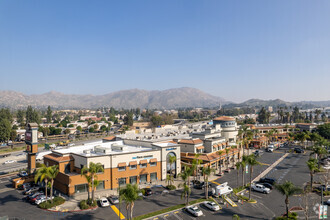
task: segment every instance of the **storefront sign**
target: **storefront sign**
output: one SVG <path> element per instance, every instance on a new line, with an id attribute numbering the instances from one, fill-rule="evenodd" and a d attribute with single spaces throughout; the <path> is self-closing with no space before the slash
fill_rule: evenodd
<path id="1" fill-rule="evenodd" d="M 167 148 L 166 151 L 174 150 L 178 149 L 174 147 L 175 148 Z"/>
<path id="2" fill-rule="evenodd" d="M 147 155 L 145 156 L 140 156 L 132 157 L 132 159 L 140 159 L 145 158 L 143 159 L 153 158 L 153 155 Z"/>

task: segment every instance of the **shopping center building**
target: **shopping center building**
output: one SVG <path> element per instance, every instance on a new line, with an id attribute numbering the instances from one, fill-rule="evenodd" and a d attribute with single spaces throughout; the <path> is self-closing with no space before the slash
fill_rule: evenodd
<path id="1" fill-rule="evenodd" d="M 165 180 L 168 172 L 169 173 L 171 169 L 175 176 L 180 173 L 181 169 L 180 146 L 170 141 L 158 142 L 154 143 L 146 141 L 123 139 L 125 140 L 116 140 L 116 138 L 109 138 L 99 141 L 65 149 L 53 150 L 52 153 L 44 157 L 44 162 L 46 166 L 59 165 L 59 173 L 54 182 L 54 188 L 68 195 L 72 195 L 76 193 L 87 192 L 87 182 L 84 176 L 81 175 L 81 170 L 84 166 L 88 167 L 90 162 L 97 163 L 101 163 L 104 169 L 103 173 L 97 173 L 97 179 L 101 182 L 96 189 L 114 189 L 127 184 L 127 183 L 136 184 L 154 183 L 158 180 Z M 176 162 L 172 164 L 169 163 L 169 156 L 176 156 Z"/>

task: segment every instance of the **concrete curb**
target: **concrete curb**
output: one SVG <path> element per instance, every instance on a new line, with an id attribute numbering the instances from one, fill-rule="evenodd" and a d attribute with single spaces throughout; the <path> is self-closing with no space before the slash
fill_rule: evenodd
<path id="1" fill-rule="evenodd" d="M 258 181 L 268 173 L 276 166 L 282 161 L 285 160 L 283 159 L 289 155 L 289 153 L 285 153 L 287 154 L 284 154 L 281 158 L 276 161 L 270 166 L 260 174 L 254 179 L 253 180 L 252 182 L 254 182 Z"/>
<path id="2" fill-rule="evenodd" d="M 63 211 L 56 210 L 44 209 L 39 207 L 40 209 L 51 212 L 62 213 L 72 213 L 79 212 L 88 211 L 92 211 L 98 209 L 98 207 L 91 208 L 87 209 L 79 210 Z"/>

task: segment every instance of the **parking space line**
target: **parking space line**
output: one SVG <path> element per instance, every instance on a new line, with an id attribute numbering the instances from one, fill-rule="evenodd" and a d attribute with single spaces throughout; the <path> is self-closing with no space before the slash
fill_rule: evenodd
<path id="1" fill-rule="evenodd" d="M 152 220 L 158 220 L 158 217 L 157 217 Z"/>
<path id="2" fill-rule="evenodd" d="M 212 183 L 217 184 L 215 185 L 219 185 L 221 184 L 214 181 L 209 181 Z"/>
<path id="3" fill-rule="evenodd" d="M 179 213 L 179 211 L 175 211 L 174 213 L 177 214 L 175 213 Z"/>
<path id="4" fill-rule="evenodd" d="M 118 209 L 115 205 L 112 205 L 111 207 L 115 213 L 119 216 L 120 216 L 120 219 L 125 219 L 125 217 Z"/>
<path id="5" fill-rule="evenodd" d="M 270 164 L 262 163 L 260 163 L 261 165 L 270 166 Z"/>

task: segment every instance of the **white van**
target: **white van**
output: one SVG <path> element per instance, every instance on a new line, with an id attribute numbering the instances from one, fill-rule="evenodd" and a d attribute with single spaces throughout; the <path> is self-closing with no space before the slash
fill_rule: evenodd
<path id="1" fill-rule="evenodd" d="M 228 182 L 226 182 L 222 184 L 217 186 L 214 188 L 212 188 L 212 195 L 214 195 L 216 197 L 223 196 L 221 195 L 226 195 L 232 192 L 233 190 L 229 185 L 228 187 Z"/>

